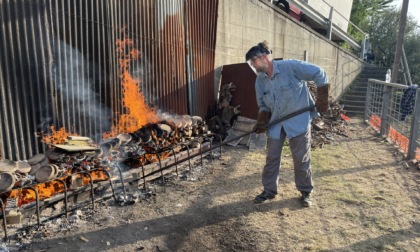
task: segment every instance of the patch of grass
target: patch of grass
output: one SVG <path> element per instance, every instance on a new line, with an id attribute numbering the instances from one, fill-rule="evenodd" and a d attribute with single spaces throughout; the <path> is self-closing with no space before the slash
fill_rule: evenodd
<path id="1" fill-rule="evenodd" d="M 340 194 L 336 196 L 336 200 L 338 200 L 350 205 L 360 205 L 362 201 L 353 197 L 352 195 L 346 194 Z"/>

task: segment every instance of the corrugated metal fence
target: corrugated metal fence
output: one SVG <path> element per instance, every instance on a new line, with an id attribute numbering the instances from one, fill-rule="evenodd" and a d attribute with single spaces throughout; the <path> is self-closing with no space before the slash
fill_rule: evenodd
<path id="1" fill-rule="evenodd" d="M 119 76 L 119 59 L 116 52 L 116 40 L 132 39 L 135 47 L 141 52 L 141 57 L 129 65 L 130 74 L 140 79 L 143 94 L 147 101 L 161 111 L 179 114 L 192 114 L 204 117 L 212 115 L 215 103 L 213 72 L 218 0 L 90 0 L 0 0 L 0 159 L 25 159 L 45 150 L 40 141 L 39 132 L 48 131 L 50 126 L 63 127 L 79 134 L 98 138 L 103 131 L 107 131 L 119 114 L 124 113 L 121 84 Z"/>

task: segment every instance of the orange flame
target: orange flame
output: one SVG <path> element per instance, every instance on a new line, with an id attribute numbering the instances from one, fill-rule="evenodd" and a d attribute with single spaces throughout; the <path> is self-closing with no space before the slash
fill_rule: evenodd
<path id="1" fill-rule="evenodd" d="M 116 51 L 119 59 L 120 77 L 122 84 L 123 105 L 127 112 L 128 113 L 120 115 L 119 120 L 115 120 L 114 124 L 112 127 L 111 132 L 107 132 L 103 134 L 103 139 L 107 138 L 114 137 L 120 133 L 127 132 L 133 132 L 148 123 L 154 123 L 159 121 L 160 119 L 155 110 L 147 105 L 141 90 L 140 83 L 141 81 L 130 74 L 128 70 L 131 61 L 138 59 L 141 55 L 140 51 L 134 48 L 135 44 L 133 40 L 129 39 L 125 39 L 123 40 L 117 39 L 116 43 L 117 47 Z"/>
<path id="2" fill-rule="evenodd" d="M 30 186 L 38 192 L 38 196 L 39 200 L 49 198 L 57 194 L 65 191 L 65 187 L 61 182 L 54 180 Z M 16 189 L 11 191 L 7 199 L 18 198 L 18 206 L 20 206 L 36 201 L 36 196 L 34 191 L 29 189 Z M 97 182 L 107 180 L 108 178 L 105 172 L 100 170 L 89 171 L 90 176 L 91 175 L 93 182 Z M 87 175 L 78 173 L 76 176 L 77 178 L 82 179 L 82 186 L 88 186 L 90 183 L 90 179 Z M 68 189 L 70 185 L 69 179 L 71 175 L 68 174 L 64 176 L 57 179 L 58 180 L 62 180 L 66 185 Z"/>
<path id="3" fill-rule="evenodd" d="M 67 132 L 65 128 L 63 127 L 58 130 L 55 130 L 55 126 L 53 125 L 50 126 L 51 132 L 51 134 L 47 134 L 42 136 L 44 137 L 40 141 L 49 145 L 58 144 L 64 144 L 66 139 L 69 137 L 67 136 L 73 135 L 77 136 L 79 134 L 75 133 Z"/>

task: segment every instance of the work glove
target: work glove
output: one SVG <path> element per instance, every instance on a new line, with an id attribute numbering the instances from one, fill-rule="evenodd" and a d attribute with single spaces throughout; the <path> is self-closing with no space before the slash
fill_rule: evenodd
<path id="1" fill-rule="evenodd" d="M 267 111 L 260 111 L 257 118 L 257 122 L 254 128 L 255 133 L 261 134 L 262 133 L 266 132 L 267 128 L 267 125 L 270 119 L 271 115 L 271 113 Z"/>
<path id="2" fill-rule="evenodd" d="M 319 86 L 317 88 L 317 96 L 315 104 L 316 108 L 318 112 L 322 113 L 326 112 L 329 108 L 329 90 L 330 84 L 325 84 L 327 85 Z"/>

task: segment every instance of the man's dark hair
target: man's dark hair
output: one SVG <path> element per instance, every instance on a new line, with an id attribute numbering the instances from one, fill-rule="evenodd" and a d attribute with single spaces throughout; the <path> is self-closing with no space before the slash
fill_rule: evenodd
<path id="1" fill-rule="evenodd" d="M 259 56 L 263 54 L 271 54 L 271 50 L 268 47 L 268 43 L 265 41 L 258 43 L 257 45 L 252 47 L 246 54 L 245 56 L 247 61 L 251 59 L 256 56 Z"/>

